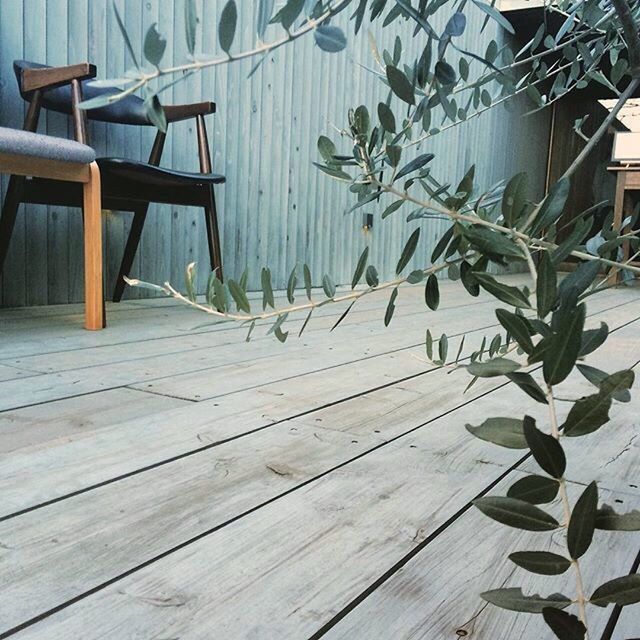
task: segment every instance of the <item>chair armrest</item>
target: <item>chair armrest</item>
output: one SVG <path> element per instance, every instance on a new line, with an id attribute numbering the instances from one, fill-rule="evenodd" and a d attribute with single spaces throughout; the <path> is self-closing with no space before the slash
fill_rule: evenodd
<path id="1" fill-rule="evenodd" d="M 96 67 L 88 63 L 80 63 L 72 65 L 60 67 L 29 68 L 21 71 L 21 86 L 23 92 L 28 93 L 40 89 L 51 89 L 68 83 L 74 80 L 82 80 L 96 78 Z"/>
<path id="2" fill-rule="evenodd" d="M 163 105 L 164 110 L 167 122 L 176 122 L 192 118 L 201 115 L 208 115 L 216 112 L 216 104 L 213 102 L 202 102 L 198 103 L 179 105 Z"/>

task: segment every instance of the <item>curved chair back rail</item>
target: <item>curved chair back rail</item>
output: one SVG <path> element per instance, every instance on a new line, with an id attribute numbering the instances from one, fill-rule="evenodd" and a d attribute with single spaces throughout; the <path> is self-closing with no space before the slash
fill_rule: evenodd
<path id="1" fill-rule="evenodd" d="M 148 116 L 146 106 L 143 100 L 135 95 L 130 95 L 110 105 L 86 111 L 89 120 L 141 126 L 155 126 Z M 73 109 L 72 88 L 67 84 L 44 90 L 42 94 L 42 108 L 73 116 Z M 163 105 L 167 122 L 174 122 L 194 117 L 201 114 L 215 113 L 216 107 L 214 102 L 202 102 L 188 105 Z M 46 65 L 24 60 L 15 60 L 13 65 L 22 98 L 26 101 L 30 102 L 34 93 L 24 81 L 25 73 L 32 70 L 53 68 Z M 118 93 L 118 88 L 95 87 L 92 78 L 81 81 L 83 99 L 87 100 L 98 97 L 112 95 Z M 93 70 L 95 76 L 95 67 L 89 65 Z"/>
<path id="2" fill-rule="evenodd" d="M 131 95 L 117 102 L 105 107 L 87 111 L 87 117 L 92 120 L 133 125 L 153 126 L 147 115 L 147 111 L 143 101 L 139 96 Z M 71 87 L 68 84 L 43 91 L 42 96 L 42 104 L 43 108 L 69 115 L 73 114 Z M 33 93 L 24 90 L 22 75 L 25 70 L 49 68 L 45 65 L 23 60 L 16 60 L 13 64 L 21 95 L 25 101 L 31 102 Z M 97 88 L 91 84 L 91 80 L 83 80 L 82 85 L 83 100 L 88 100 L 103 95 L 110 95 L 118 92 L 117 88 Z"/>

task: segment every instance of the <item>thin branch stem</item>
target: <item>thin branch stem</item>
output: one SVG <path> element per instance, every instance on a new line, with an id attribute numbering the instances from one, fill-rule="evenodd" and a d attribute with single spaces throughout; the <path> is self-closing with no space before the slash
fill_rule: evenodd
<path id="1" fill-rule="evenodd" d="M 143 73 L 134 85 L 121 92 L 113 94 L 110 101 L 115 102 L 162 76 L 181 73 L 213 67 L 269 53 L 305 35 L 339 13 L 350 4 L 352 0 L 342 0 L 335 5 L 328 7 L 325 12 L 315 19 L 309 19 L 298 30 L 288 31 L 284 37 L 269 43 L 263 43 L 251 49 L 232 55 L 204 60 L 200 60 L 165 68 L 157 67 L 152 73 Z"/>
<path id="2" fill-rule="evenodd" d="M 604 136 L 622 108 L 633 94 L 640 84 L 640 79 L 633 78 L 620 96 L 617 103 L 588 142 L 563 175 L 561 179 L 570 178 Z"/>
<path id="3" fill-rule="evenodd" d="M 640 38 L 638 35 L 638 29 L 628 4 L 628 0 L 611 0 L 622 25 L 624 36 L 627 46 L 629 57 L 630 70 L 634 78 L 637 78 L 640 71 Z"/>
<path id="4" fill-rule="evenodd" d="M 587 629 L 586 603 L 587 599 L 585 593 L 579 562 L 577 559 L 572 559 L 572 565 L 574 568 L 576 581 L 577 601 L 579 613 L 579 618 Z M 552 436 L 558 440 L 560 439 L 560 433 L 553 389 L 552 385 L 546 385 L 545 395 L 548 403 L 550 423 Z M 564 514 L 564 526 L 568 527 L 571 516 L 571 507 L 568 496 L 565 478 L 558 479 L 559 485 L 559 492 Z"/>
<path id="5" fill-rule="evenodd" d="M 318 301 L 311 299 L 305 303 L 271 311 L 255 314 L 240 314 L 220 311 L 211 306 L 204 305 L 190 299 L 179 292 L 168 281 L 164 286 L 158 288 L 171 297 L 199 310 L 222 319 L 244 322 L 249 322 L 261 320 L 267 320 L 302 311 L 315 309 L 330 304 L 348 301 L 356 301 L 361 298 L 372 293 L 401 285 L 407 282 L 408 276 L 399 278 L 365 289 L 350 292 L 346 294 Z M 463 260 L 461 258 L 437 264 L 422 271 L 425 276 L 437 273 Z M 132 286 L 142 286 L 141 280 L 124 279 Z"/>
<path id="6" fill-rule="evenodd" d="M 530 246 L 534 245 L 540 249 L 551 251 L 558 248 L 557 244 L 539 239 L 533 238 L 525 233 L 483 219 L 478 216 L 459 212 L 430 201 L 423 201 L 379 181 L 374 177 L 370 177 L 371 184 L 406 201 L 411 202 L 422 208 L 429 209 L 447 216 L 453 220 L 484 226 L 525 242 Z M 640 268 L 632 265 L 627 265 L 583 252 L 575 250 L 569 254 L 584 260 L 597 261 L 607 266 L 622 268 L 640 274 Z"/>

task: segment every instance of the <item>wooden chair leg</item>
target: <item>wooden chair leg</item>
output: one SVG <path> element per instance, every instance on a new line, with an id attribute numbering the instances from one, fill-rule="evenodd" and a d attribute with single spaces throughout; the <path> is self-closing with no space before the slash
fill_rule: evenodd
<path id="1" fill-rule="evenodd" d="M 14 228 L 18 210 L 21 200 L 24 188 L 25 178 L 21 176 L 16 176 L 12 175 L 9 180 L 5 199 L 0 217 L 0 274 L 2 273 L 4 265 L 8 252 L 11 238 Z"/>
<path id="2" fill-rule="evenodd" d="M 100 174 L 98 166 L 95 162 L 90 165 L 90 180 L 83 185 L 84 238 L 85 284 L 85 328 L 89 330 L 101 330 L 105 325 L 103 286 L 103 259 Z"/>
<path id="3" fill-rule="evenodd" d="M 207 236 L 209 251 L 211 270 L 217 270 L 217 276 L 223 282 L 223 273 L 222 256 L 220 244 L 216 203 L 212 185 L 209 190 L 208 204 L 204 208 Z"/>
<path id="4" fill-rule="evenodd" d="M 626 172 L 623 170 L 617 172 L 617 179 L 614 206 L 614 215 L 613 228 L 617 230 L 621 231 L 622 222 L 624 218 L 626 183 Z M 618 281 L 619 277 L 619 270 L 616 268 L 612 268 L 607 279 L 607 284 L 611 286 L 615 285 Z"/>
<path id="5" fill-rule="evenodd" d="M 129 276 L 141 237 L 148 210 L 148 204 L 133 212 L 134 216 L 132 224 L 127 240 L 118 276 L 113 293 L 113 302 L 120 302 L 122 298 L 126 284 L 124 278 L 125 276 Z"/>

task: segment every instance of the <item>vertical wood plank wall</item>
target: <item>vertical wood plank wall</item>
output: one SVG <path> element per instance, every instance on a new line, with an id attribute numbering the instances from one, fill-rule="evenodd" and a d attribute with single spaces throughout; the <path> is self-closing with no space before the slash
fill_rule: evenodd
<path id="1" fill-rule="evenodd" d="M 378 101 L 385 100 L 388 90 L 380 80 L 357 64 L 374 67 L 365 26 L 356 38 L 345 14 L 338 19 L 347 31 L 349 42 L 346 52 L 331 55 L 319 51 L 311 36 L 275 52 L 249 80 L 250 60 L 199 73 L 163 94 L 164 103 L 176 103 L 212 99 L 218 103 L 218 113 L 208 119 L 215 171 L 226 174 L 227 184 L 217 188 L 226 274 L 239 275 L 248 264 L 252 289 L 258 287 L 260 266 L 270 265 L 276 285 L 282 287 L 295 263 L 307 260 L 318 283 L 323 272 L 330 271 L 338 282 L 349 282 L 358 256 L 367 241 L 371 246 L 371 258 L 384 274 L 391 274 L 405 240 L 417 224 L 422 224 L 424 242 L 413 263 L 418 266 L 447 225 L 441 221 L 405 223 L 408 207 L 383 222 L 379 216 L 385 205 L 366 211 L 377 214 L 370 234 L 362 231 L 362 209 L 348 217 L 342 214 L 351 197 L 346 188 L 314 169 L 317 136 L 345 125 L 347 108 L 363 103 L 375 114 Z M 0 126 L 21 127 L 24 110 L 12 71 L 12 59 L 23 58 L 55 65 L 89 60 L 97 64 L 100 77 L 118 77 L 131 65 L 109 0 L 1 0 L 0 5 Z M 435 152 L 434 175 L 445 181 L 457 182 L 472 163 L 477 165 L 477 183 L 486 186 L 526 169 L 539 195 L 544 187 L 550 115 L 546 112 L 524 117 L 531 104 L 516 98 L 509 109 L 502 106 L 426 142 L 419 151 Z M 72 302 L 82 300 L 81 212 L 60 207 L 22 206 L 5 269 L 0 281 L 0 304 L 4 307 Z M 201 264 L 200 287 L 206 279 L 207 256 L 203 217 L 200 210 L 155 205 L 150 212 L 132 275 L 151 281 L 182 283 L 184 267 L 193 259 Z M 141 59 L 145 31 L 154 22 L 167 41 L 164 63 L 184 61 L 186 54 L 183 0 L 115 0 Z M 93 123 L 90 128 L 91 141 L 100 155 L 146 158 L 153 140 L 154 130 Z M 163 162 L 184 170 L 197 170 L 196 136 L 193 122 L 173 124 Z M 107 292 L 112 290 L 132 214 L 110 211 L 105 216 Z M 200 29 L 197 48 L 205 52 L 216 52 L 217 21 L 224 0 L 199 0 Z M 459 46 L 482 52 L 492 38 L 503 44 L 505 34 L 492 23 L 478 36 L 483 15 L 470 7 L 466 32 Z M 379 20 L 371 28 L 380 48 L 392 49 L 398 32 L 418 54 L 425 42 L 422 36 L 411 39 L 412 26 L 398 21 L 385 29 Z M 255 2 L 241 0 L 238 32 L 234 48 L 240 50 L 254 45 Z M 65 137 L 72 132 L 66 117 L 52 112 L 42 119 L 40 131 Z M 278 27 L 270 27 L 268 37 L 279 37 Z M 139 291 L 127 291 L 129 298 L 141 295 Z M 2 196 L 8 180 L 2 176 Z"/>

